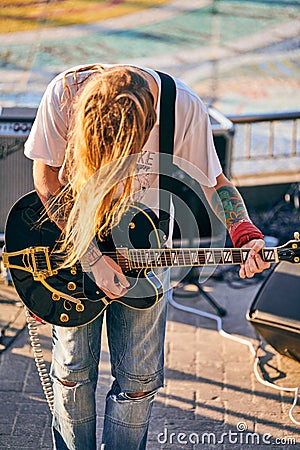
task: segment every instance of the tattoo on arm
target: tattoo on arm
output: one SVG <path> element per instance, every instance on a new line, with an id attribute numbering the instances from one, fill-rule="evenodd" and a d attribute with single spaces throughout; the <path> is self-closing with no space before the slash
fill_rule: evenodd
<path id="1" fill-rule="evenodd" d="M 237 189 L 233 186 L 229 186 L 225 185 L 227 186 L 222 186 L 215 191 L 212 197 L 211 205 L 215 213 L 220 220 L 225 224 L 228 230 L 233 224 L 242 220 L 249 220 L 248 213 L 242 198 Z"/>
<path id="2" fill-rule="evenodd" d="M 102 254 L 96 242 L 96 239 L 94 238 L 89 245 L 87 250 L 83 257 L 81 259 L 81 264 L 83 268 L 83 270 L 87 271 L 91 270 L 90 268 L 98 261 L 100 260 L 103 255 Z"/>
<path id="3" fill-rule="evenodd" d="M 65 224 L 65 219 L 66 221 L 64 206 L 61 198 L 60 197 L 60 193 L 56 196 L 49 193 L 48 194 L 46 198 L 48 216 L 49 215 L 60 227 Z"/>
<path id="4" fill-rule="evenodd" d="M 53 220 L 62 230 L 64 228 L 69 214 L 73 204 L 72 197 L 69 191 L 63 188 L 61 191 L 54 195 L 49 192 L 42 194 L 39 191 L 38 193 L 44 205 L 48 215 L 52 221 Z"/>
<path id="5" fill-rule="evenodd" d="M 94 239 L 89 245 L 86 254 L 85 252 L 85 256 L 89 262 L 91 264 L 94 260 L 99 258 L 102 254 L 97 245 Z"/>

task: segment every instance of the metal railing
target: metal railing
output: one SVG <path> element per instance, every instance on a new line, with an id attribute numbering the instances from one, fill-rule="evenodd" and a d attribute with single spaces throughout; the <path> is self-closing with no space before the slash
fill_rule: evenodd
<path id="1" fill-rule="evenodd" d="M 232 116 L 226 116 L 235 126 L 234 148 L 235 150 L 233 156 L 235 160 L 248 159 L 287 157 L 300 156 L 300 152 L 298 138 L 298 124 L 300 117 L 300 111 L 277 113 Z M 241 142 L 243 142 L 244 146 L 240 146 Z M 283 152 L 280 150 L 284 148 Z"/>

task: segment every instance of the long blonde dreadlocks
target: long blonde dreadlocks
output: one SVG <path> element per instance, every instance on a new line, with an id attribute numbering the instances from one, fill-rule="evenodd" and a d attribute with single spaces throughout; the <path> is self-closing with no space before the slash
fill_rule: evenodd
<path id="1" fill-rule="evenodd" d="M 62 251 L 68 251 L 64 265 L 72 265 L 84 255 L 92 239 L 97 235 L 101 241 L 109 230 L 116 224 L 127 209 L 132 199 L 134 174 L 137 157 L 147 140 L 156 120 L 154 101 L 146 79 L 142 75 L 140 70 L 123 66 L 116 66 L 109 68 L 98 67 L 78 90 L 73 102 L 72 116 L 66 153 L 66 172 L 68 184 L 66 188 L 71 194 L 72 199 L 61 247 Z"/>

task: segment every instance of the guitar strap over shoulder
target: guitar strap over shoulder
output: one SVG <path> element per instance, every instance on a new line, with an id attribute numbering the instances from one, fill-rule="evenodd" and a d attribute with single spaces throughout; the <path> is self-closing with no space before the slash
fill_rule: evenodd
<path id="1" fill-rule="evenodd" d="M 159 208 L 160 212 L 159 217 L 159 228 L 164 236 L 168 236 L 169 232 L 170 210 L 171 195 L 169 186 L 172 182 L 172 173 L 173 161 L 174 141 L 175 119 L 176 86 L 174 79 L 170 76 L 164 73 L 157 71 L 161 81 L 160 111 L 159 128 Z"/>

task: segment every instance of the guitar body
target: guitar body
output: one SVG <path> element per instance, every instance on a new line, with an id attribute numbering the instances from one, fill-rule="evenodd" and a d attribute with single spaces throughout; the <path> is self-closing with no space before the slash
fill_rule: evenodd
<path id="1" fill-rule="evenodd" d="M 60 229 L 45 214 L 45 210 L 37 194 L 33 191 L 27 194 L 15 203 L 10 212 L 7 220 L 5 234 L 5 252 L 11 255 L 15 252 L 21 252 L 9 257 L 9 267 L 14 285 L 22 301 L 29 311 L 44 321 L 55 325 L 71 327 L 84 325 L 90 322 L 100 315 L 111 302 L 116 301 L 135 309 L 147 309 L 153 306 L 163 295 L 162 285 L 154 273 L 149 269 L 131 270 L 125 273 L 130 283 L 127 295 L 117 300 L 108 299 L 94 282 L 90 273 L 83 272 L 80 264 L 69 268 L 56 270 L 59 264 L 58 254 L 53 252 L 60 238 Z M 104 244 L 104 253 L 116 252 L 115 241 L 119 247 L 124 246 L 134 248 L 148 248 L 152 245 L 159 245 L 158 241 L 152 244 L 149 240 L 149 236 L 158 236 L 155 230 L 155 215 L 150 215 L 137 206 L 133 206 L 126 214 L 120 224 L 114 228 L 112 234 Z M 35 264 L 37 264 L 37 273 L 46 273 L 50 259 L 52 271 L 42 279 L 35 274 Z M 22 249 L 35 248 L 34 262 L 30 254 L 21 254 Z M 38 248 L 49 248 L 49 261 L 44 251 Z"/>

